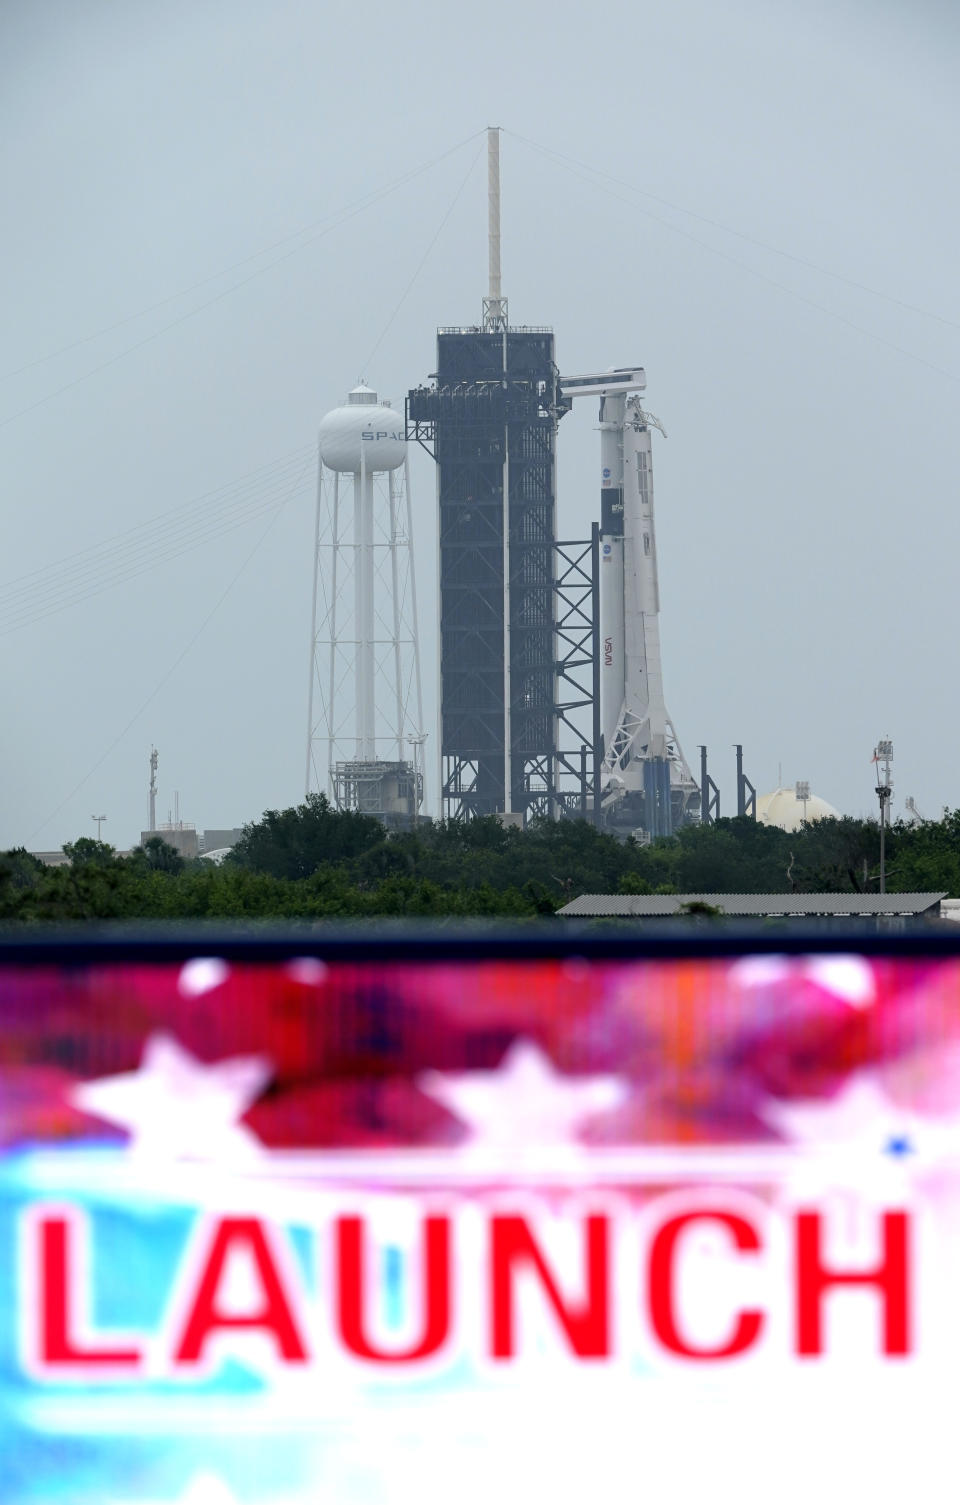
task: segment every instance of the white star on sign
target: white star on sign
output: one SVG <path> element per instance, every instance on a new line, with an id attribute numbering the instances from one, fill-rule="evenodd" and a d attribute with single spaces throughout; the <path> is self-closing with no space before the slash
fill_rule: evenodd
<path id="1" fill-rule="evenodd" d="M 936 1160 L 955 1159 L 960 1151 L 960 1122 L 956 1119 L 933 1119 L 894 1104 L 873 1074 L 865 1071 L 854 1074 L 830 1100 L 772 1101 L 760 1109 L 762 1116 L 788 1141 L 818 1153 L 819 1167 L 811 1168 L 818 1179 L 826 1178 L 831 1184 L 865 1192 L 889 1192 L 896 1186 L 903 1191 L 914 1173 L 926 1171 Z"/>
<path id="2" fill-rule="evenodd" d="M 575 1130 L 585 1119 L 618 1106 L 627 1095 L 627 1084 L 615 1076 L 571 1076 L 558 1072 L 544 1053 L 533 1042 L 518 1040 L 509 1047 L 497 1070 L 447 1074 L 434 1071 L 423 1073 L 417 1080 L 422 1091 L 439 1102 L 471 1129 L 470 1146 L 520 1150 L 529 1146 L 569 1146 L 576 1143 Z"/>
<path id="3" fill-rule="evenodd" d="M 915 1152 L 919 1141 L 925 1138 L 926 1127 L 916 1115 L 895 1105 L 870 1073 L 860 1072 L 853 1075 L 835 1096 L 826 1100 L 808 1099 L 792 1102 L 772 1101 L 761 1108 L 762 1117 L 791 1142 L 832 1150 L 841 1148 L 864 1155 L 888 1152 L 890 1143 L 896 1141 L 910 1146 L 901 1153 Z"/>
<path id="4" fill-rule="evenodd" d="M 147 1039 L 139 1069 L 79 1085 L 70 1092 L 70 1102 L 83 1111 L 130 1131 L 129 1151 L 158 1160 L 187 1159 L 200 1160 L 248 1158 L 261 1150 L 258 1139 L 238 1121 L 262 1092 L 272 1073 L 267 1059 L 260 1057 L 238 1057 L 207 1065 L 192 1056 L 171 1037 L 158 1032 Z"/>

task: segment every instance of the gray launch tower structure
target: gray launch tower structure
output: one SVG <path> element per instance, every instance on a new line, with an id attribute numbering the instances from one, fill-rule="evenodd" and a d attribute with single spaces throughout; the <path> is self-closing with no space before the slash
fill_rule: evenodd
<path id="1" fill-rule="evenodd" d="M 436 462 L 438 476 L 441 732 L 440 814 L 447 821 L 498 814 L 507 824 L 574 816 L 649 839 L 667 835 L 696 815 L 701 792 L 686 762 L 663 697 L 650 429 L 663 427 L 639 405 L 647 382 L 642 366 L 560 378 L 551 328 L 511 326 L 500 280 L 499 131 L 488 131 L 489 288 L 479 325 L 438 330 L 436 372 L 406 398 L 406 436 L 423 444 Z M 556 455 L 558 422 L 578 397 L 600 398 L 602 521 L 591 526 L 591 536 L 567 543 L 556 538 Z"/>
<path id="2" fill-rule="evenodd" d="M 500 288 L 499 185 L 499 133 L 490 131 L 488 160 L 490 203 L 490 289 L 480 326 L 439 329 L 436 368 L 429 385 L 412 390 L 407 397 L 407 434 L 430 446 L 438 471 L 440 577 L 441 815 L 449 820 L 506 812 L 519 820 L 556 813 L 556 443 L 558 418 L 566 406 L 560 392 L 551 328 L 511 327 Z"/>

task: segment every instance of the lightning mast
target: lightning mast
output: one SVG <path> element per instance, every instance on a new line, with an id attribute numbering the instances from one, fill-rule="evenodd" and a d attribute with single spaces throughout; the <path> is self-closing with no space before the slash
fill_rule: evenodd
<path id="1" fill-rule="evenodd" d="M 501 281 L 501 231 L 499 127 L 489 127 L 487 132 L 488 150 L 488 296 L 483 299 L 483 328 L 485 332 L 494 332 L 508 329 L 507 300 L 502 296 Z"/>
<path id="2" fill-rule="evenodd" d="M 441 815 L 451 821 L 499 814 L 511 825 L 555 815 L 557 806 L 556 611 L 556 442 L 559 405 L 553 331 L 549 327 L 510 325 L 500 275 L 500 131 L 488 128 L 487 235 L 488 282 L 479 323 L 441 327 L 437 333 L 437 363 L 428 383 L 407 393 L 406 434 L 426 447 L 437 466 L 439 545 Z"/>

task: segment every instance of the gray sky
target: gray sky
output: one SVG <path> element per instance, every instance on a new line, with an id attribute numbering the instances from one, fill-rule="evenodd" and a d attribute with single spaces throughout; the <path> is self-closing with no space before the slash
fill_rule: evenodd
<path id="1" fill-rule="evenodd" d="M 644 363 L 648 404 L 671 436 L 654 447 L 667 701 L 690 762 L 706 741 L 725 814 L 733 810 L 733 741 L 745 744 L 747 770 L 761 791 L 802 777 L 844 812 L 873 811 L 871 747 L 884 734 L 896 742 L 895 812 L 909 793 L 928 816 L 960 804 L 960 712 L 951 677 L 960 535 L 953 419 L 960 393 L 956 170 L 960 20 L 953 4 L 803 0 L 605 4 L 360 5 L 282 0 L 6 0 L 0 8 L 1 373 L 0 390 L 0 631 L 62 600 L 58 561 L 223 488 L 218 515 L 243 523 L 172 560 L 143 554 L 144 573 L 106 587 L 102 562 L 77 578 L 73 604 L 0 636 L 0 844 L 47 848 L 92 832 L 91 811 L 108 815 L 103 835 L 124 848 L 146 823 L 149 744 L 160 748 L 160 814 L 174 804 L 200 827 L 235 825 L 302 798 L 310 599 L 314 426 L 361 374 L 396 402 L 434 367 L 435 326 L 476 320 L 486 279 L 484 126 L 503 125 L 504 283 L 513 322 L 554 325 L 562 370 Z M 560 429 L 560 532 L 580 537 L 597 511 L 597 439 L 591 405 L 581 404 Z M 431 717 L 435 706 L 434 478 L 425 456 L 414 467 L 423 653 Z"/>

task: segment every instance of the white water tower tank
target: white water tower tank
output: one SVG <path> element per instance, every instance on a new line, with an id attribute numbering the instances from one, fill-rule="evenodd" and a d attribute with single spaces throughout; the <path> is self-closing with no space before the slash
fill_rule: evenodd
<path id="1" fill-rule="evenodd" d="M 319 427 L 319 443 L 320 457 L 324 465 L 337 472 L 359 474 L 361 470 L 361 456 L 367 473 L 395 470 L 404 463 L 406 444 L 403 418 L 390 407 L 380 403 L 376 392 L 360 384 L 348 394 L 345 405 L 332 410 L 321 421 Z"/>

